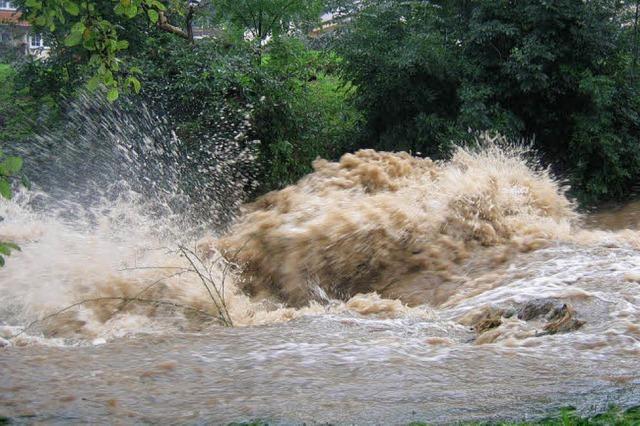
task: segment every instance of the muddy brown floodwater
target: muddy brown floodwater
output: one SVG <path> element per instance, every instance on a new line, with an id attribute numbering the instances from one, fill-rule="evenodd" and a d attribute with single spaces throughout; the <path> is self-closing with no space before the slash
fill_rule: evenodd
<path id="1" fill-rule="evenodd" d="M 437 163 L 404 155 L 362 151 L 334 163 L 317 161 L 315 173 L 281 192 L 270 194 L 250 206 L 226 235 L 200 238 L 189 257 L 153 232 L 160 226 L 138 206 L 124 203 L 103 207 L 104 216 L 86 227 L 38 209 L 20 198 L 0 205 L 0 236 L 19 242 L 22 248 L 0 273 L 0 415 L 19 423 L 109 423 L 222 424 L 259 419 L 272 423 L 401 424 L 413 421 L 447 422 L 538 419 L 570 405 L 587 415 L 602 411 L 612 404 L 630 408 L 640 402 L 640 202 L 581 217 L 552 178 L 512 152 L 492 147 L 480 152 L 459 151 L 450 162 Z M 221 296 L 227 311 L 218 310 L 188 261 L 201 260 L 212 283 L 226 284 Z M 226 312 L 234 327 L 222 327 L 218 318 Z"/>

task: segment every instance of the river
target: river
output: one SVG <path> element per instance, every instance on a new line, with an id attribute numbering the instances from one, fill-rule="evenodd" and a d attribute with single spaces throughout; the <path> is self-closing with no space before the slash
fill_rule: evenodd
<path id="1" fill-rule="evenodd" d="M 47 208 L 46 194 L 32 189 L 1 205 L 0 236 L 20 243 L 22 251 L 8 258 L 0 277 L 0 415 L 19 423 L 122 423 L 221 424 L 259 419 L 270 423 L 405 424 L 414 420 L 435 423 L 535 419 L 558 413 L 560 407 L 573 406 L 586 415 L 605 410 L 610 403 L 626 407 L 640 404 L 640 203 L 587 215 L 579 214 L 558 183 L 516 151 L 493 146 L 477 152 L 459 150 L 449 162 L 438 163 L 405 155 L 362 151 L 336 162 L 317 161 L 314 173 L 286 190 L 270 194 L 245 208 L 230 228 L 189 235 L 133 197 L 104 199 L 82 218 L 57 201 Z"/>

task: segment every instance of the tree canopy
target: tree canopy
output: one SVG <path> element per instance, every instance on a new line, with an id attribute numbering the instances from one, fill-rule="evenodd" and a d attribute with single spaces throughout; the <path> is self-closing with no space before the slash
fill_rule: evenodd
<path id="1" fill-rule="evenodd" d="M 356 102 L 367 118 L 360 145 L 387 149 L 407 149 L 438 157 L 446 155 L 452 142 L 463 142 L 473 139 L 469 129 L 498 131 L 515 139 L 531 140 L 547 162 L 557 170 L 570 175 L 578 192 L 585 201 L 621 197 L 634 185 L 640 171 L 638 81 L 636 74 L 637 52 L 637 32 L 623 2 L 600 0 L 586 2 L 579 0 L 543 1 L 482 0 L 471 2 L 368 2 L 338 41 L 338 49 L 345 59 L 344 76 L 359 87 Z"/>
<path id="2" fill-rule="evenodd" d="M 169 113 L 181 137 L 189 144 L 215 127 L 218 112 L 236 110 L 239 122 L 250 116 L 250 137 L 260 140 L 261 191 L 282 186 L 304 175 L 315 155 L 334 157 L 346 151 L 363 147 L 395 151 L 402 150 L 444 159 L 454 144 L 472 144 L 477 131 L 498 131 L 514 141 L 530 141 L 546 165 L 571 182 L 576 196 L 586 203 L 624 199 L 637 185 L 640 174 L 640 81 L 638 77 L 638 5 L 615 0 L 524 0 L 425 1 L 355 0 L 191 0 L 50 0 L 17 0 L 26 17 L 52 41 L 51 55 L 45 61 L 24 61 L 13 66 L 21 77 L 5 88 L 11 101 L 0 107 L 0 114 L 14 104 L 27 111 L 49 108 L 54 119 L 63 102 L 87 84 L 91 90 L 101 86 L 111 102 L 132 92 Z M 0 133 L 21 140 L 33 130 L 8 117 Z M 334 21 L 320 30 L 320 15 L 332 11 Z M 193 25 L 200 27 L 196 38 Z"/>

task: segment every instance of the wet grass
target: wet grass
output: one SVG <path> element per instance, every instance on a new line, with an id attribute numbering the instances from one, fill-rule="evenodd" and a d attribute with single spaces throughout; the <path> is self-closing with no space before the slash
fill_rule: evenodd
<path id="1" fill-rule="evenodd" d="M 623 410 L 616 407 L 612 407 L 605 412 L 591 417 L 582 417 L 576 413 L 575 408 L 563 408 L 558 415 L 540 420 L 528 422 L 470 422 L 456 423 L 457 426 L 640 426 L 640 405 L 626 410 Z M 228 426 L 267 426 L 280 423 L 271 423 L 267 421 L 257 420 L 246 422 L 237 422 L 229 423 Z M 0 415 L 0 425 L 11 424 L 16 420 Z M 412 422 L 407 426 L 427 426 L 431 423 L 425 422 Z M 364 418 L 362 423 L 368 423 Z M 331 423 L 326 423 L 326 425 L 331 425 Z"/>
<path id="2" fill-rule="evenodd" d="M 570 407 L 562 409 L 558 416 L 546 418 L 538 421 L 528 422 L 508 422 L 486 423 L 463 423 L 460 425 L 471 426 L 606 426 L 635 426 L 640 425 L 640 406 L 624 410 L 616 407 L 612 407 L 605 412 L 591 417 L 582 417 L 578 415 L 575 409 Z M 409 425 L 416 426 L 428 425 L 429 423 L 416 422 Z"/>
<path id="3" fill-rule="evenodd" d="M 575 408 L 565 408 L 560 411 L 559 415 L 532 422 L 513 422 L 459 423 L 458 426 L 640 426 L 640 406 L 626 410 L 622 410 L 616 407 L 612 407 L 606 412 L 590 417 L 582 417 L 576 413 Z M 270 426 L 269 422 L 256 420 L 249 422 L 232 423 L 227 426 Z M 429 426 L 428 422 L 413 422 L 407 426 Z M 368 422 L 363 419 L 363 424 Z"/>

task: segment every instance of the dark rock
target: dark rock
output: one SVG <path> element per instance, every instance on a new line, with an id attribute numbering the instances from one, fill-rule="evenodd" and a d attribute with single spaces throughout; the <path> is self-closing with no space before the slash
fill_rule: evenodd
<path id="1" fill-rule="evenodd" d="M 521 306 L 518 312 L 518 319 L 528 321 L 541 318 L 545 323 L 543 327 L 544 331 L 537 334 L 539 336 L 567 332 L 576 330 L 583 326 L 586 322 L 576 318 L 576 312 L 571 306 L 556 299 L 551 298 L 533 299 Z"/>
<path id="2" fill-rule="evenodd" d="M 502 324 L 502 319 L 504 312 L 504 310 L 497 308 L 491 307 L 487 307 L 480 316 L 476 320 L 472 327 L 478 335 L 490 329 L 498 327 Z"/>
<path id="3" fill-rule="evenodd" d="M 545 318 L 549 321 L 544 328 L 545 334 L 553 334 L 572 331 L 576 330 L 583 326 L 585 322 L 576 318 L 576 312 L 570 305 L 564 304 L 560 307 L 555 308 L 550 312 L 549 312 Z"/>
<path id="4" fill-rule="evenodd" d="M 532 320 L 544 316 L 557 309 L 562 307 L 563 303 L 551 298 L 544 298 L 542 299 L 535 299 L 528 302 L 521 307 L 518 312 L 518 319 L 526 321 Z"/>

